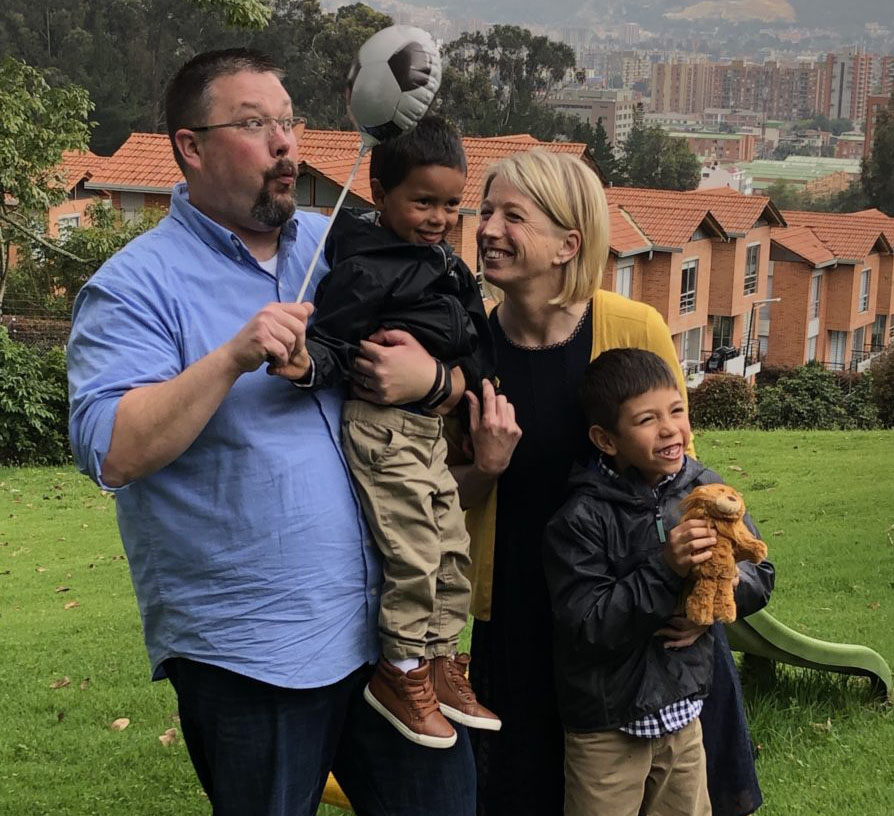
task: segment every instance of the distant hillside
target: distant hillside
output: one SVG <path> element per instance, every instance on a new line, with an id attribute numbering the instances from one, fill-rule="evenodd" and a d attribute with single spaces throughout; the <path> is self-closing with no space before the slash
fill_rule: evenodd
<path id="1" fill-rule="evenodd" d="M 727 20 L 733 22 L 757 21 L 770 23 L 777 22 L 794 22 L 796 17 L 795 9 L 785 0 L 702 0 L 677 11 L 666 12 L 665 17 L 672 20 L 707 21 Z"/>
<path id="2" fill-rule="evenodd" d="M 408 4 L 425 7 L 440 7 L 452 16 L 482 19 L 494 22 L 524 25 L 542 24 L 555 27 L 626 22 L 638 22 L 651 30 L 659 30 L 664 22 L 678 22 L 691 19 L 709 22 L 754 20 L 782 24 L 794 23 L 816 27 L 862 27 L 867 21 L 885 23 L 891 20 L 892 0 L 849 0 L 845 4 L 838 0 L 619 0 L 553 0 L 549 4 L 537 0 L 463 0 L 402 0 Z M 376 0 L 367 0 L 374 6 L 378 5 Z"/>

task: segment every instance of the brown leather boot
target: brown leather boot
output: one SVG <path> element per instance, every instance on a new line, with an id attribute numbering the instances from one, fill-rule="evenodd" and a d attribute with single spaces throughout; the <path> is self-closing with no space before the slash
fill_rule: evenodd
<path id="1" fill-rule="evenodd" d="M 467 678 L 467 672 L 470 659 L 469 654 L 460 654 L 453 657 L 443 656 L 432 659 L 434 690 L 442 712 L 446 717 L 470 727 L 495 731 L 500 730 L 502 724 L 500 719 L 490 710 L 478 702 L 475 694 Z"/>
<path id="2" fill-rule="evenodd" d="M 424 746 L 438 748 L 449 748 L 457 741 L 456 732 L 440 711 L 433 689 L 431 675 L 431 663 L 423 659 L 418 668 L 405 673 L 380 657 L 373 674 L 363 693 L 366 701 L 392 724 L 407 739 Z"/>

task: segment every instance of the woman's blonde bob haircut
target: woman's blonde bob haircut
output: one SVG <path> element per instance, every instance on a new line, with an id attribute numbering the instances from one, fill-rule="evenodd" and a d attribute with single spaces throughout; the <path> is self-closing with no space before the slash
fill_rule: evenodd
<path id="1" fill-rule="evenodd" d="M 592 298 L 601 283 L 608 256 L 609 242 L 609 224 L 608 207 L 602 185 L 595 171 L 578 158 L 569 154 L 552 152 L 542 148 L 534 148 L 500 160 L 487 170 L 483 187 L 483 198 L 487 197 L 493 180 L 499 177 L 530 198 L 547 217 L 561 228 L 578 231 L 582 237 L 579 251 L 565 265 L 561 292 L 550 303 L 564 307 Z"/>

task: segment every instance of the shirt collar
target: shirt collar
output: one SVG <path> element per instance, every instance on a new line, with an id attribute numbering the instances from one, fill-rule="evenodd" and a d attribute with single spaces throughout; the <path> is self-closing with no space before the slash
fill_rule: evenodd
<path id="1" fill-rule="evenodd" d="M 172 217 L 198 236 L 209 247 L 236 261 L 246 261 L 258 266 L 257 262 L 242 240 L 234 233 L 207 216 L 190 203 L 187 183 L 181 182 L 174 186 L 172 193 L 171 212 Z M 280 252 L 293 244 L 297 237 L 298 223 L 294 216 L 281 228 L 279 247 Z"/>
<path id="2" fill-rule="evenodd" d="M 601 473 L 612 480 L 619 480 L 623 477 L 613 469 L 609 463 L 608 457 L 601 452 L 596 458 L 596 464 Z M 665 476 L 660 482 L 650 488 L 657 499 L 661 495 L 669 484 L 674 481 L 685 466 L 688 457 L 684 455 L 683 463 L 681 467 L 677 472 Z"/>

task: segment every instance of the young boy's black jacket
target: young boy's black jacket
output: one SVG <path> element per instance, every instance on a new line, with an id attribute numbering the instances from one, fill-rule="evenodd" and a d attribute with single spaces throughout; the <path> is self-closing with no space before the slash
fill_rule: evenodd
<path id="1" fill-rule="evenodd" d="M 615 480 L 594 465 L 572 474 L 569 498 L 547 526 L 544 552 L 546 576 L 552 603 L 555 631 L 554 654 L 560 715 L 568 731 L 591 732 L 617 728 L 687 697 L 704 698 L 711 688 L 713 665 L 713 638 L 710 629 L 688 648 L 664 649 L 664 638 L 653 636 L 675 612 L 684 582 L 664 561 L 658 519 L 667 532 L 679 523 L 678 502 L 697 485 L 722 481 L 717 474 L 688 458 L 685 466 L 656 500 L 651 489 L 632 471 Z M 762 565 L 740 564 L 741 579 L 735 595 L 740 615 L 749 615 L 766 604 L 775 579 L 772 565 L 765 561 Z"/>
<path id="2" fill-rule="evenodd" d="M 315 298 L 315 312 L 308 331 L 307 348 L 315 367 L 314 387 L 328 387 L 342 382 L 352 370 L 359 342 L 380 328 L 403 329 L 413 335 L 432 356 L 451 366 L 461 365 L 468 387 L 479 392 L 482 378 L 493 378 L 495 365 L 493 345 L 478 285 L 469 269 L 447 244 L 419 245 L 407 243 L 387 229 L 375 223 L 370 212 L 363 216 L 345 209 L 338 214 L 325 247 L 331 271 L 319 284 Z"/>

